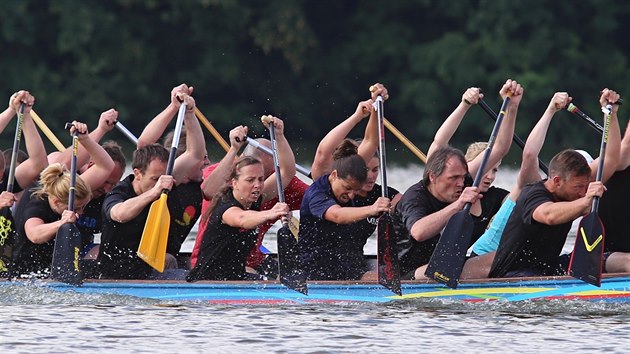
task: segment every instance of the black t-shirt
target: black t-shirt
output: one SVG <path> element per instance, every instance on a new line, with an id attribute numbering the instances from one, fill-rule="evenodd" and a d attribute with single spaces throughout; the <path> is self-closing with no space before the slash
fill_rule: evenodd
<path id="1" fill-rule="evenodd" d="M 90 200 L 86 205 L 76 224 L 77 227 L 81 233 L 82 239 L 84 245 L 93 242 L 93 235 L 102 232 L 102 207 L 105 199 L 105 195 L 103 195 L 98 198 Z"/>
<path id="2" fill-rule="evenodd" d="M 473 221 L 473 228 L 471 245 L 485 232 L 493 216 L 497 213 L 509 191 L 497 187 L 491 186 L 483 195 L 482 199 L 480 201 L 482 210 L 480 215 L 476 216 L 471 214 Z"/>
<path id="3" fill-rule="evenodd" d="M 7 190 L 9 173 L 9 168 L 5 168 L 3 172 L 2 180 L 0 182 L 0 192 L 5 191 Z M 19 183 L 14 179 L 13 189 L 12 193 L 16 194 L 17 193 L 21 192 L 23 190 Z"/>
<path id="4" fill-rule="evenodd" d="M 610 252 L 630 252 L 630 217 L 628 217 L 628 211 L 630 204 L 628 197 L 630 196 L 630 166 L 622 171 L 615 172 L 606 184 L 607 190 L 600 200 L 598 214 L 604 226 L 605 234 L 605 251 Z"/>
<path id="5" fill-rule="evenodd" d="M 106 195 L 103 205 L 101 244 L 98 259 L 103 278 L 136 279 L 146 279 L 151 273 L 153 269 L 136 255 L 150 208 L 151 202 L 135 218 L 125 223 L 119 223 L 111 219 L 111 209 L 116 205 L 137 196 L 131 184 L 135 175 L 131 174 L 116 185 L 111 192 Z"/>
<path id="6" fill-rule="evenodd" d="M 563 275 L 567 270 L 561 268 L 558 259 L 566 240 L 567 234 L 572 226 L 572 222 L 556 225 L 548 225 L 537 222 L 533 218 L 533 214 L 536 208 L 546 202 L 558 202 L 550 192 L 544 187 L 545 180 L 526 186 L 523 190 L 517 201 L 500 241 L 489 277 L 501 277 L 512 271 L 527 270 L 538 275 Z"/>
<path id="7" fill-rule="evenodd" d="M 204 280 L 238 280 L 245 279 L 246 274 L 245 267 L 246 259 L 257 240 L 257 229 L 243 229 L 230 226 L 222 222 L 222 216 L 231 207 L 245 208 L 234 198 L 232 189 L 230 189 L 225 197 L 220 199 L 212 212 L 203 236 L 197 263 L 187 276 L 187 281 Z M 260 210 L 262 196 L 251 206 L 250 210 Z"/>
<path id="8" fill-rule="evenodd" d="M 182 244 L 190 232 L 200 215 L 201 206 L 203 198 L 201 188 L 201 182 L 189 182 L 189 183 L 177 185 L 169 192 L 167 203 L 171 219 L 169 231 L 169 235 L 167 248 L 167 252 L 173 255 L 178 255 Z"/>
<path id="9" fill-rule="evenodd" d="M 31 195 L 29 190 L 28 194 L 23 196 L 17 206 L 14 217 L 16 222 L 16 240 L 13 252 L 14 267 L 16 274 L 23 274 L 31 272 L 48 272 L 51 266 L 55 240 L 54 237 L 48 242 L 41 244 L 36 244 L 30 241 L 26 235 L 24 227 L 26 221 L 32 218 L 37 218 L 42 219 L 44 223 L 51 223 L 60 220 L 61 216 L 52 210 L 47 198 L 41 199 L 35 197 Z"/>
<path id="10" fill-rule="evenodd" d="M 396 206 L 393 216 L 392 226 L 397 240 L 398 254 L 400 261 L 401 274 L 405 274 L 423 265 L 428 263 L 441 234 L 439 233 L 424 241 L 418 242 L 411 236 L 410 231 L 415 222 L 448 206 L 450 203 L 443 202 L 434 197 L 429 191 L 424 180 L 422 180 L 409 188 L 403 195 L 401 199 Z"/>

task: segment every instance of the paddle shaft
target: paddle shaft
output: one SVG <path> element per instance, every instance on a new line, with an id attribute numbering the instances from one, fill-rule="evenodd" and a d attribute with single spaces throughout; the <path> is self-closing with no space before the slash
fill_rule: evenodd
<path id="1" fill-rule="evenodd" d="M 74 211 L 75 197 L 76 182 L 77 168 L 77 161 L 79 141 L 78 140 L 78 130 L 75 129 L 72 135 L 72 154 L 70 170 L 70 183 L 68 203 L 68 210 Z M 70 123 L 66 123 L 65 129 L 68 129 L 73 125 Z"/>
<path id="2" fill-rule="evenodd" d="M 379 162 L 380 166 L 379 171 L 381 182 L 381 187 L 382 197 L 388 198 L 386 164 L 385 140 L 384 121 L 384 110 L 383 99 L 381 95 L 379 95 L 376 100 L 375 104 L 377 113 L 378 124 L 379 144 Z"/>
<path id="3" fill-rule="evenodd" d="M 494 120 L 496 121 L 497 114 L 492 110 L 492 109 L 483 99 L 479 99 L 478 103 L 481 108 Z M 522 149 L 524 149 L 525 144 L 522 139 L 515 134 L 513 134 L 513 141 Z M 538 158 L 539 167 L 544 173 L 548 175 L 548 167 L 544 162 L 539 159 Z"/>
<path id="4" fill-rule="evenodd" d="M 118 130 L 124 135 L 133 143 L 137 145 L 138 141 L 138 138 L 130 131 L 120 122 L 118 120 L 115 125 Z"/>
<path id="5" fill-rule="evenodd" d="M 484 170 L 486 166 L 488 161 L 501 125 L 504 117 L 510 100 L 509 94 L 504 100 L 500 109 L 498 116 L 496 116 L 495 124 L 488 142 L 488 146 L 485 151 L 480 165 L 475 178 L 473 182 L 473 187 L 478 187 L 482 178 L 484 174 Z M 468 209 L 470 208 L 470 203 L 467 203 Z"/>
<path id="6" fill-rule="evenodd" d="M 385 118 L 383 118 L 384 126 L 395 136 L 409 149 L 425 164 L 427 160 L 426 154 L 425 154 L 413 144 L 413 143 Z"/>
<path id="7" fill-rule="evenodd" d="M 595 130 L 599 133 L 602 134 L 604 129 L 603 127 L 589 116 L 583 112 L 576 106 L 572 103 L 569 103 L 569 104 L 566 108 L 568 111 L 577 115 L 583 119 Z"/>
<path id="8" fill-rule="evenodd" d="M 603 172 L 605 155 L 608 137 L 609 128 L 612 112 L 612 105 L 608 103 L 606 107 L 604 127 L 600 147 L 600 152 L 598 165 L 598 169 L 596 175 L 596 181 L 598 182 L 602 181 Z M 597 213 L 599 204 L 599 197 L 593 197 L 591 211 L 593 213 Z"/>
<path id="9" fill-rule="evenodd" d="M 15 172 L 16 170 L 18 153 L 21 139 L 25 104 L 21 102 L 19 109 L 17 113 L 17 121 L 14 139 L 13 144 L 12 153 L 8 178 L 6 191 L 12 193 L 14 186 Z"/>
<path id="10" fill-rule="evenodd" d="M 272 146 L 272 153 L 274 164 L 274 168 L 276 176 L 277 189 L 278 193 L 278 199 L 280 203 L 285 203 L 285 198 L 282 183 L 282 179 L 281 175 L 279 162 L 277 145 L 275 131 L 275 127 L 273 122 L 269 122 L 269 128 L 270 138 Z M 287 224 L 289 220 L 283 219 L 283 224 Z"/>
<path id="11" fill-rule="evenodd" d="M 213 136 L 217 142 L 221 145 L 226 152 L 228 151 L 230 146 L 220 134 L 212 125 L 199 109 L 195 106 L 195 114 L 197 117 Z"/>
<path id="12" fill-rule="evenodd" d="M 42 132 L 46 135 L 51 143 L 60 151 L 64 151 L 66 148 L 48 127 L 34 110 L 31 110 L 31 116 L 33 120 L 37 125 Z"/>
<path id="13" fill-rule="evenodd" d="M 175 159 L 176 161 L 176 155 L 177 149 L 182 131 L 186 108 L 186 102 L 181 102 L 180 106 L 177 119 L 171 147 L 169 154 L 169 159 L 167 164 L 166 175 L 172 175 Z M 168 189 L 162 192 L 167 194 Z"/>

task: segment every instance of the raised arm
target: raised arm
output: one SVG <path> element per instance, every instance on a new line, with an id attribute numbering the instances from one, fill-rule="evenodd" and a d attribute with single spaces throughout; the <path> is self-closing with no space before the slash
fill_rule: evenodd
<path id="1" fill-rule="evenodd" d="M 100 188 L 109 177 L 114 166 L 114 162 L 104 148 L 95 141 L 92 138 L 88 133 L 87 127 L 85 124 L 74 121 L 71 129 L 71 133 L 78 129 L 79 135 L 79 143 L 87 152 L 93 164 L 86 171 L 81 174 L 81 178 L 90 188 L 93 192 Z"/>
<path id="2" fill-rule="evenodd" d="M 317 148 L 313 163 L 311 169 L 311 175 L 314 180 L 331 171 L 332 165 L 332 155 L 337 145 L 339 145 L 347 136 L 350 132 L 360 121 L 369 116 L 373 109 L 372 105 L 373 101 L 370 99 L 365 101 L 359 102 L 358 106 L 353 114 L 326 134 L 326 135 L 320 142 Z"/>
<path id="3" fill-rule="evenodd" d="M 171 121 L 177 114 L 181 104 L 178 98 L 178 94 L 192 95 L 193 87 L 189 87 L 185 84 L 182 84 L 173 88 L 170 95 L 170 102 L 168 106 L 154 118 L 149 123 L 145 128 L 138 139 L 137 148 L 156 143 L 161 137 Z"/>
<path id="4" fill-rule="evenodd" d="M 13 98 L 12 105 L 12 109 L 17 111 L 21 103 L 25 103 L 24 113 L 23 130 L 22 130 L 28 155 L 28 159 L 21 163 L 15 170 L 15 180 L 20 187 L 25 188 L 35 181 L 39 176 L 40 172 L 49 164 L 46 158 L 46 151 L 43 142 L 31 117 L 31 109 L 36 99 L 26 91 L 21 91 Z"/>
<path id="5" fill-rule="evenodd" d="M 362 157 L 367 165 L 375 155 L 379 145 L 378 122 L 378 118 L 377 111 L 370 105 L 370 117 L 365 130 L 364 137 L 358 148 L 358 155 Z M 386 101 L 389 97 L 388 91 L 385 86 L 379 83 L 376 83 L 370 87 L 371 97 L 372 102 L 376 102 L 378 96 L 381 96 Z"/>
<path id="6" fill-rule="evenodd" d="M 219 189 L 224 186 L 231 173 L 235 159 L 239 150 L 246 140 L 247 138 L 248 128 L 245 126 L 237 126 L 229 132 L 230 147 L 223 159 L 219 163 L 212 172 L 212 173 L 203 180 L 201 187 L 205 200 L 211 200 L 212 198 Z"/>
<path id="7" fill-rule="evenodd" d="M 114 128 L 118 117 L 118 112 L 113 108 L 101 113 L 97 127 L 94 131 L 89 133 L 91 139 L 98 144 L 105 134 Z M 50 162 L 56 162 L 64 164 L 69 170 L 73 154 L 73 147 L 70 146 L 62 152 L 52 157 Z M 77 161 L 77 166 L 83 166 L 88 163 L 91 158 L 89 151 L 88 151 L 80 146 L 78 150 Z"/>
<path id="8" fill-rule="evenodd" d="M 276 141 L 278 149 L 278 156 L 283 188 L 286 188 L 295 175 L 296 172 L 294 155 L 290 146 L 284 134 L 284 124 L 282 120 L 276 117 L 268 116 L 271 120 L 269 121 L 263 118 L 263 124 L 267 129 L 272 121 L 275 128 Z M 266 201 L 275 198 L 278 194 L 276 178 L 276 174 L 274 172 L 265 180 L 263 188 L 263 200 Z"/>
<path id="9" fill-rule="evenodd" d="M 503 100 L 509 93 L 511 97 L 503 122 L 497 135 L 495 143 L 486 166 L 487 170 L 483 172 L 484 174 L 501 160 L 509 151 L 513 137 L 515 122 L 518 110 L 523 94 L 523 87 L 515 81 L 508 79 L 499 92 Z M 475 176 L 481 164 L 484 154 L 480 154 L 474 159 L 468 163 L 469 173 L 473 176 Z"/>
<path id="10" fill-rule="evenodd" d="M 520 195 L 521 188 L 527 184 L 541 179 L 538 164 L 538 157 L 544 143 L 546 135 L 552 119 L 556 112 L 563 109 L 573 99 L 565 92 L 556 92 L 551 99 L 545 111 L 530 133 L 523 148 L 521 168 L 517 177 L 517 187 Z M 511 196 L 515 201 L 519 195 Z M 513 195 L 514 189 L 511 192 Z"/>
<path id="11" fill-rule="evenodd" d="M 609 125 L 608 137 L 603 170 L 602 175 L 602 181 L 605 183 L 614 173 L 619 165 L 620 157 L 621 136 L 617 113 L 619 108 L 619 104 L 612 104 L 611 119 Z M 606 107 L 606 104 L 619 102 L 620 96 L 617 92 L 605 88 L 602 92 L 599 100 L 601 107 Z M 595 180 L 598 166 L 598 158 L 591 163 L 592 179 Z"/>
<path id="12" fill-rule="evenodd" d="M 201 176 L 201 171 L 204 159 L 207 153 L 204 135 L 198 120 L 194 114 L 195 100 L 190 96 L 186 94 L 179 94 L 179 96 L 186 104 L 185 120 L 184 123 L 186 135 L 186 149 L 175 161 L 173 173 L 177 185 L 191 181 L 198 181 Z M 166 148 L 171 149 L 168 145 Z"/>
<path id="13" fill-rule="evenodd" d="M 472 104 L 477 104 L 478 100 L 483 97 L 483 94 L 479 92 L 479 88 L 471 87 L 466 90 L 462 96 L 462 100 L 456 108 L 446 119 L 436 133 L 433 141 L 428 150 L 427 159 L 431 156 L 432 153 L 440 148 L 448 145 L 450 140 L 461 123 L 465 115 L 470 108 Z"/>

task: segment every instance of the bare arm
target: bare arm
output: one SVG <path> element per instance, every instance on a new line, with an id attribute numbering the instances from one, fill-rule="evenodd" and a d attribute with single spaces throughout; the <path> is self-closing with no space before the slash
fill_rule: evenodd
<path id="1" fill-rule="evenodd" d="M 15 180 L 21 187 L 25 187 L 31 184 L 38 178 L 40 173 L 48 164 L 46 157 L 46 151 L 43 142 L 31 117 L 31 111 L 35 98 L 27 93 L 21 96 L 28 102 L 25 106 L 24 112 L 23 131 L 28 158 L 15 169 Z M 16 103 L 19 108 L 19 101 Z"/>
<path id="2" fill-rule="evenodd" d="M 330 131 L 319 143 L 311 170 L 311 175 L 314 180 L 331 171 L 333 159 L 332 160 L 332 155 L 335 149 L 346 137 L 353 128 L 362 120 L 369 115 L 372 110 L 372 100 L 367 100 L 359 103 L 355 112 L 349 117 Z"/>
<path id="3" fill-rule="evenodd" d="M 215 168 L 210 175 L 203 180 L 201 187 L 205 200 L 211 200 L 214 195 L 220 188 L 224 186 L 231 173 L 237 153 L 247 138 L 248 128 L 245 126 L 237 126 L 229 132 L 230 147 L 225 156 Z"/>
<path id="4" fill-rule="evenodd" d="M 458 128 L 465 115 L 472 105 L 477 103 L 479 98 L 483 98 L 483 94 L 479 93 L 479 88 L 475 88 L 471 87 L 466 90 L 462 97 L 462 99 L 456 108 L 446 119 L 434 136 L 434 140 L 430 146 L 428 151 L 427 158 L 428 158 L 437 150 L 448 145 L 450 140 Z"/>
<path id="5" fill-rule="evenodd" d="M 602 181 L 605 183 L 614 173 L 619 165 L 620 158 L 621 136 L 617 113 L 619 105 L 614 104 L 612 109 L 609 127 L 607 145 L 605 153 L 604 167 L 602 173 Z M 604 107 L 610 102 L 617 102 L 620 97 L 615 91 L 604 89 L 600 98 L 600 104 Z M 594 180 L 596 176 L 599 161 L 597 159 L 591 163 L 592 179 Z M 606 118 L 604 114 L 604 119 Z"/>
<path id="6" fill-rule="evenodd" d="M 324 219 L 337 224 L 350 224 L 374 215 L 378 215 L 383 212 L 387 212 L 390 208 L 391 204 L 389 198 L 379 197 L 373 205 L 361 207 L 343 207 L 337 204 L 328 208 L 324 214 Z"/>
<path id="7" fill-rule="evenodd" d="M 53 239 L 56 235 L 59 228 L 66 223 L 72 223 L 76 222 L 77 214 L 66 209 L 61 216 L 60 220 L 49 223 L 45 223 L 42 219 L 35 217 L 29 218 L 25 223 L 24 227 L 27 238 L 34 244 L 43 244 Z"/>
<path id="8" fill-rule="evenodd" d="M 378 131 L 378 114 L 371 103 L 369 108 L 370 116 L 365 130 L 364 137 L 358 148 L 358 155 L 362 157 L 367 165 L 374 156 L 379 146 L 379 141 L 380 139 Z M 384 85 L 377 83 L 370 87 L 371 99 L 374 103 L 377 101 L 378 96 L 381 96 L 386 101 L 389 97 L 388 92 Z"/>
<path id="9" fill-rule="evenodd" d="M 131 221 L 136 217 L 151 203 L 159 198 L 163 190 L 166 189 L 170 190 L 173 185 L 173 176 L 162 175 L 154 186 L 154 187 L 134 197 L 117 204 L 110 209 L 110 218 L 119 223 L 125 223 Z"/>
<path id="10" fill-rule="evenodd" d="M 157 116 L 153 118 L 145 128 L 138 139 L 137 148 L 156 143 L 160 138 L 172 120 L 177 114 L 181 103 L 178 99 L 178 94 L 192 95 L 193 87 L 189 87 L 185 84 L 181 84 L 181 85 L 174 87 L 171 92 L 169 105 L 161 112 Z"/>
<path id="11" fill-rule="evenodd" d="M 277 203 L 272 209 L 259 211 L 251 210 L 244 210 L 234 206 L 225 211 L 222 217 L 222 221 L 228 225 L 235 227 L 246 229 L 254 229 L 258 226 L 268 221 L 274 221 L 290 212 L 287 203 Z"/>
<path id="12" fill-rule="evenodd" d="M 199 170 L 206 154 L 206 148 L 204 136 L 199 123 L 194 113 L 195 103 L 194 99 L 190 96 L 184 95 L 184 100 L 186 103 L 185 123 L 186 135 L 186 151 L 176 159 L 173 171 L 173 175 L 177 184 L 186 183 L 191 180 L 191 176 L 199 175 Z"/>

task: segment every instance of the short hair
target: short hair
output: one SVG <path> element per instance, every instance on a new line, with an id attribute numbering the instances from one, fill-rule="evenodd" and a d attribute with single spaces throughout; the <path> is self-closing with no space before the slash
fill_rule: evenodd
<path id="1" fill-rule="evenodd" d="M 169 158 L 169 153 L 164 146 L 157 144 L 151 144 L 143 147 L 134 151 L 133 155 L 132 168 L 135 169 L 139 169 L 143 174 L 146 170 L 151 162 L 152 161 L 157 159 L 162 162 L 167 163 Z"/>
<path id="2" fill-rule="evenodd" d="M 549 167 L 549 176 L 558 176 L 564 180 L 571 178 L 569 177 L 584 176 L 590 176 L 592 172 L 585 157 L 574 149 L 566 149 L 555 155 L 550 162 Z"/>
<path id="3" fill-rule="evenodd" d="M 38 186 L 33 190 L 33 195 L 40 199 L 44 199 L 51 196 L 63 201 L 68 201 L 69 197 L 70 183 L 71 178 L 70 173 L 62 163 L 55 163 L 50 165 L 41 172 Z M 75 184 L 75 198 L 79 200 L 87 200 L 91 198 L 92 194 L 91 188 L 77 174 Z"/>
<path id="4" fill-rule="evenodd" d="M 333 153 L 333 162 L 332 169 L 336 171 L 338 177 L 344 179 L 350 178 L 362 183 L 366 182 L 367 176 L 367 167 L 365 162 L 362 157 L 358 155 L 358 148 L 354 141 L 350 139 L 346 139 L 338 145 Z"/>
<path id="5" fill-rule="evenodd" d="M 186 142 L 186 130 L 182 128 L 176 152 L 176 157 L 178 157 L 183 154 L 186 150 L 187 147 Z M 169 151 L 170 151 L 172 144 L 174 136 L 174 130 L 170 130 L 165 137 L 163 142 L 163 146 Z"/>
<path id="6" fill-rule="evenodd" d="M 432 171 L 436 177 L 441 175 L 444 171 L 446 166 L 446 162 L 454 156 L 467 170 L 467 163 L 464 155 L 461 150 L 454 148 L 450 146 L 443 146 L 445 147 L 438 148 L 429 158 L 426 163 L 424 172 L 423 177 L 427 185 L 430 184 L 430 180 L 429 176 Z"/>
<path id="7" fill-rule="evenodd" d="M 119 164 L 123 170 L 125 169 L 127 164 L 125 156 L 120 145 L 114 141 L 110 140 L 102 144 L 103 149 L 107 152 L 114 162 Z"/>
<path id="8" fill-rule="evenodd" d="M 473 160 L 480 154 L 487 149 L 489 144 L 486 142 L 476 142 L 469 145 L 465 154 L 465 159 L 468 163 L 469 162 Z"/>

